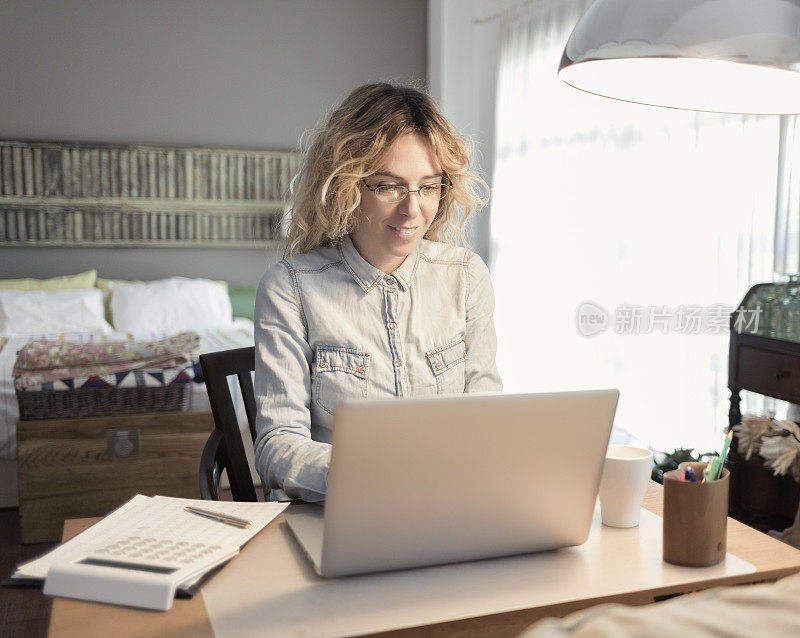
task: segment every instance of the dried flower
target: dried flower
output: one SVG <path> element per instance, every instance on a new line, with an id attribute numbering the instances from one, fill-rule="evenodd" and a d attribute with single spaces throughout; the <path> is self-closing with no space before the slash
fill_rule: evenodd
<path id="1" fill-rule="evenodd" d="M 735 432 L 737 437 L 738 445 L 737 450 L 747 460 L 751 459 L 752 454 L 758 450 L 762 442 L 762 436 L 770 430 L 772 420 L 769 416 L 765 416 L 760 414 L 748 414 L 743 416 L 741 423 L 733 426 Z"/>
<path id="2" fill-rule="evenodd" d="M 793 421 L 772 421 L 770 432 L 763 435 L 759 453 L 765 460 L 767 465 L 772 469 L 775 476 L 786 474 L 788 470 L 793 469 L 793 475 L 798 479 L 794 466 L 800 452 L 800 428 Z"/>

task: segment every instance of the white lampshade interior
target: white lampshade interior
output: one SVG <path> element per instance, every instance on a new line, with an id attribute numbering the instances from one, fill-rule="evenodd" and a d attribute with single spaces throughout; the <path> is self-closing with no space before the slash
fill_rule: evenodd
<path id="1" fill-rule="evenodd" d="M 727 61 L 686 58 L 631 58 L 599 60 L 571 65 L 562 69 L 559 75 L 567 84 L 590 93 L 626 101 L 650 105 L 714 112 L 771 114 L 800 113 L 800 72 Z"/>
<path id="2" fill-rule="evenodd" d="M 565 48 L 558 76 L 570 86 L 598 95 L 643 104 L 695 110 L 732 113 L 783 114 L 800 113 L 800 0 L 595 0 L 578 22 Z"/>

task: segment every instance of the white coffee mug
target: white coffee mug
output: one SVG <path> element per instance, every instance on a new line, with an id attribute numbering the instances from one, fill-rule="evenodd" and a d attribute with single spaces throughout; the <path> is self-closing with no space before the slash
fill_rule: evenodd
<path id="1" fill-rule="evenodd" d="M 602 521 L 604 525 L 615 527 L 633 527 L 638 525 L 641 507 L 650 478 L 653 465 L 653 453 L 649 449 L 626 445 L 610 445 L 607 451 L 599 493 Z"/>

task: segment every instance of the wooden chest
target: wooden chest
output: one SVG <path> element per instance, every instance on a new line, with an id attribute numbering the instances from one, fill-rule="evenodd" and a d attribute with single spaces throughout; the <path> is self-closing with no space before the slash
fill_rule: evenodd
<path id="1" fill-rule="evenodd" d="M 214 425 L 211 412 L 178 412 L 30 421 L 19 421 L 17 429 L 19 503 L 22 543 L 59 541 L 64 519 L 103 516 L 136 494 L 200 498 L 198 472 L 202 449 Z"/>

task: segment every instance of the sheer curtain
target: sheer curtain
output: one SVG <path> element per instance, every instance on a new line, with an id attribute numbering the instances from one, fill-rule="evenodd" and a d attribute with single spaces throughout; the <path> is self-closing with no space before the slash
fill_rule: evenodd
<path id="1" fill-rule="evenodd" d="M 797 269 L 775 262 L 780 118 L 696 113 L 622 103 L 578 92 L 559 81 L 555 72 L 568 35 L 590 0 L 540 0 L 505 18 L 497 85 L 494 190 L 491 211 L 491 263 L 497 301 L 498 363 L 507 391 L 535 391 L 617 387 L 622 391 L 614 430 L 617 441 L 632 438 L 660 450 L 691 446 L 702 451 L 720 447 L 729 404 L 727 385 L 728 315 L 752 283 L 772 280 L 774 270 Z M 588 301 L 595 314 L 607 312 L 608 329 L 585 337 L 578 329 L 579 307 Z M 792 228 L 792 222 L 778 218 L 782 237 Z M 745 397 L 744 410 L 756 407 L 753 397 Z"/>

